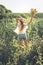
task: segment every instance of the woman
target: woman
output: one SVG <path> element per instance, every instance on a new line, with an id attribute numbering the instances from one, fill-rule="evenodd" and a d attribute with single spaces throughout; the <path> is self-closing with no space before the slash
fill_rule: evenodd
<path id="1" fill-rule="evenodd" d="M 28 42 L 27 38 L 26 31 L 27 30 L 29 25 L 32 21 L 33 18 L 31 16 L 30 22 L 26 25 L 24 25 L 24 22 L 20 19 L 16 19 L 17 25 L 17 29 L 16 27 L 15 31 L 18 35 L 18 39 L 20 42 L 24 42 L 25 46 L 28 46 Z"/>
<path id="2" fill-rule="evenodd" d="M 24 21 L 23 23 L 22 19 L 16 19 L 17 25 L 17 29 L 16 27 L 15 31 L 18 35 L 18 38 L 20 42 L 24 42 L 25 46 L 28 46 L 28 42 L 27 38 L 26 31 L 27 30 L 30 23 L 32 22 L 33 16 L 36 12 L 36 9 L 31 9 L 31 12 L 30 12 L 32 16 L 30 20 L 27 25 L 24 25 Z"/>

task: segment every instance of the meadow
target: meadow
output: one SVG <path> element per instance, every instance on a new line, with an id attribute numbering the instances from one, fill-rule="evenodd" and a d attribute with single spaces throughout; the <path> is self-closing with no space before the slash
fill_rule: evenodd
<path id="1" fill-rule="evenodd" d="M 18 40 L 17 35 L 14 31 L 16 27 L 16 18 L 20 18 L 23 19 L 24 23 L 28 23 L 28 21 L 29 21 L 31 17 L 30 13 L 14 13 L 11 11 L 7 9 L 2 5 L 0 5 L 0 65 L 43 65 L 43 13 L 40 13 L 40 12 L 36 14 L 33 18 L 32 24 L 31 22 L 30 24 L 27 31 L 27 35 L 29 43 L 28 42 L 28 47 L 27 47 L 22 43 L 18 42 Z"/>

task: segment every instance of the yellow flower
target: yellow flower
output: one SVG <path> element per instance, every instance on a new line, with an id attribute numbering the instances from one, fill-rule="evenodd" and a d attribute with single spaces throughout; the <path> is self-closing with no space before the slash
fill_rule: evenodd
<path id="1" fill-rule="evenodd" d="M 30 10 L 31 15 L 35 15 L 37 13 L 36 9 L 31 8 L 31 12 Z"/>

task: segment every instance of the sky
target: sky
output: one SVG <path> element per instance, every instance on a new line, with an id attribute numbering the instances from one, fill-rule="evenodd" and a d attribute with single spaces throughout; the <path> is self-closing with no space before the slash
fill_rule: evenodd
<path id="1" fill-rule="evenodd" d="M 0 0 L 0 5 L 3 5 L 8 9 L 15 13 L 16 12 L 24 13 L 25 12 L 29 12 L 31 8 L 35 8 L 34 9 L 36 8 L 38 12 L 43 12 L 43 0 Z"/>

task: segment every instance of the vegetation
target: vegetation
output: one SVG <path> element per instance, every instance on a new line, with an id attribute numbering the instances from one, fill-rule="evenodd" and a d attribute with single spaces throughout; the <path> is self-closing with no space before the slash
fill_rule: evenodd
<path id="1" fill-rule="evenodd" d="M 0 5 L 0 65 L 43 65 L 43 13 L 37 13 L 34 17 L 32 22 L 29 26 L 28 31 L 27 29 L 27 33 L 29 44 L 28 42 L 28 47 L 24 47 L 26 46 L 22 43 L 18 42 L 17 38 L 17 34 L 13 31 L 16 27 L 16 18 L 22 18 L 25 23 L 27 23 L 27 20 L 28 22 L 31 16 L 29 13 L 13 13 L 9 10 L 8 10 L 2 5 Z"/>

